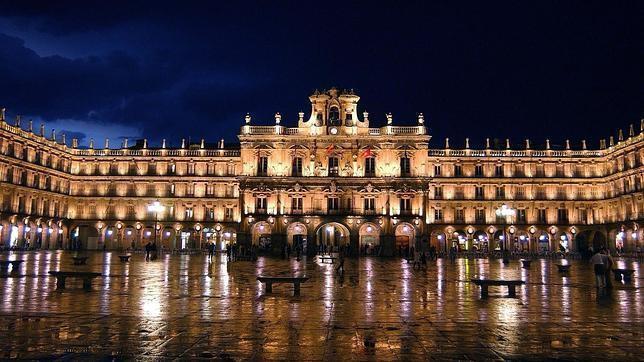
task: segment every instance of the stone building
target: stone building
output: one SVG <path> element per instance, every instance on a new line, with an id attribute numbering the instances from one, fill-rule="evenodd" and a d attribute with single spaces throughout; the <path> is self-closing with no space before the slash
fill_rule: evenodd
<path id="1" fill-rule="evenodd" d="M 239 134 L 239 148 L 225 148 L 223 139 L 215 145 L 182 143 L 181 148 L 149 147 L 145 139 L 131 146 L 125 139 L 119 148 L 111 148 L 107 139 L 103 147 L 78 148 L 75 139 L 68 145 L 63 135 L 35 132 L 30 122 L 26 128 L 18 118 L 12 126 L 0 113 L 0 241 L 3 246 L 54 248 L 115 249 L 140 246 L 155 239 L 167 249 L 200 248 L 213 241 L 220 250 L 233 243 L 257 245 L 263 251 L 281 252 L 286 244 L 304 245 L 310 253 L 323 245 L 344 246 L 367 253 L 392 256 L 410 246 L 425 249 L 432 245 L 443 251 L 453 245 L 462 250 L 490 250 L 502 248 L 536 251 L 578 251 L 603 245 L 628 251 L 642 246 L 644 137 L 644 125 L 601 143 L 597 149 L 588 149 L 585 141 L 575 148 L 566 139 L 564 147 L 533 148 L 530 143 L 493 145 L 487 140 L 485 149 L 471 149 L 467 139 L 463 148 L 451 148 L 447 139 L 441 148 L 431 148 L 424 115 L 419 114 L 413 125 L 399 126 L 388 113 L 381 127 L 371 127 L 368 112 L 358 113 L 359 95 L 334 88 L 310 95 L 311 111 L 308 117 L 300 111 L 296 127 L 287 127 L 277 112 L 274 125 L 256 126 L 248 114 Z M 496 216 L 503 203 L 515 212 L 508 217 Z"/>

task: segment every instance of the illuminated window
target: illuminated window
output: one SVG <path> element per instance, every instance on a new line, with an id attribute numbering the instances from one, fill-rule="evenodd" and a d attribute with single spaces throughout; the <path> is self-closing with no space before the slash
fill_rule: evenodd
<path id="1" fill-rule="evenodd" d="M 434 176 L 436 177 L 441 176 L 441 166 L 439 165 L 435 165 L 434 168 Z"/>
<path id="2" fill-rule="evenodd" d="M 402 157 L 401 159 L 400 157 L 400 163 L 401 177 L 407 177 L 411 176 L 410 165 L 410 158 L 406 157 Z"/>
<path id="3" fill-rule="evenodd" d="M 268 157 L 262 156 L 261 155 L 258 159 L 257 174 L 257 176 L 267 176 L 268 172 Z"/>
<path id="4" fill-rule="evenodd" d="M 373 198 L 365 198 L 364 201 L 364 210 L 367 211 L 375 211 L 375 199 Z"/>
<path id="5" fill-rule="evenodd" d="M 443 220 L 443 214 L 442 209 L 434 209 L 434 220 L 438 222 L 444 221 Z"/>
<path id="6" fill-rule="evenodd" d="M 328 175 L 331 176 L 338 176 L 339 172 L 339 161 L 337 157 L 329 157 L 328 160 Z"/>
<path id="7" fill-rule="evenodd" d="M 434 190 L 434 198 L 437 199 L 442 199 L 443 197 L 443 191 L 442 186 L 436 186 Z"/>
<path id="8" fill-rule="evenodd" d="M 496 165 L 495 170 L 495 176 L 498 177 L 503 177 L 504 175 L 504 170 L 502 165 Z"/>
<path id="9" fill-rule="evenodd" d="M 339 198 L 335 197 L 331 197 L 327 198 L 327 209 L 331 211 L 340 209 L 339 208 Z"/>
<path id="10" fill-rule="evenodd" d="M 483 209 L 476 209 L 475 212 L 475 221 L 478 223 L 485 223 L 485 210 Z"/>
<path id="11" fill-rule="evenodd" d="M 484 199 L 484 190 L 482 186 L 476 186 L 475 189 L 475 198 L 478 199 Z"/>
<path id="12" fill-rule="evenodd" d="M 546 209 L 538 209 L 537 212 L 537 216 L 538 222 L 543 224 L 547 223 L 546 216 Z"/>
<path id="13" fill-rule="evenodd" d="M 369 158 L 365 158 L 365 176 L 371 177 L 375 176 L 376 171 L 375 170 L 375 158 L 373 157 L 367 157 Z"/>
<path id="14" fill-rule="evenodd" d="M 295 177 L 303 176 L 302 175 L 302 158 L 300 157 L 295 157 L 292 162 L 292 166 L 291 175 Z"/>
<path id="15" fill-rule="evenodd" d="M 455 222 L 464 222 L 464 209 L 456 209 L 455 212 Z"/>
<path id="16" fill-rule="evenodd" d="M 303 209 L 303 198 L 301 197 L 293 197 L 291 200 L 291 208 L 293 212 L 298 213 L 296 212 L 301 212 Z"/>

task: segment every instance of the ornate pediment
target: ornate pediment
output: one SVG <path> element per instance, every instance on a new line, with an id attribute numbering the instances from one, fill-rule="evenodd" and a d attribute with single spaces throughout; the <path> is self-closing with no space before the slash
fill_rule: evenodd
<path id="1" fill-rule="evenodd" d="M 325 188 L 324 191 L 330 193 L 339 193 L 344 191 L 337 185 L 337 184 L 335 180 L 333 180 L 329 186 L 330 187 Z"/>
<path id="2" fill-rule="evenodd" d="M 359 190 L 359 192 L 364 193 L 376 193 L 380 192 L 380 190 L 376 188 L 370 183 L 368 183 L 365 187 Z"/>
<path id="3" fill-rule="evenodd" d="M 264 195 L 268 195 L 272 193 L 274 191 L 268 187 L 263 183 L 261 183 L 256 187 L 251 189 L 251 191 L 255 197 Z"/>
<path id="4" fill-rule="evenodd" d="M 287 189 L 287 192 L 290 193 L 303 193 L 308 192 L 308 189 L 298 183 L 295 183 L 291 188 Z"/>

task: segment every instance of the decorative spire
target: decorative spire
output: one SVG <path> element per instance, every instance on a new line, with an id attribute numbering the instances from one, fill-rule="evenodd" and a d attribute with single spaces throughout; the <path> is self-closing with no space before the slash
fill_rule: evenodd
<path id="1" fill-rule="evenodd" d="M 43 123 L 41 123 L 40 126 L 40 136 L 43 137 L 45 136 L 45 127 Z"/>
<path id="2" fill-rule="evenodd" d="M 94 139 L 92 138 L 90 138 L 89 144 L 89 148 L 92 149 L 94 148 Z"/>
<path id="3" fill-rule="evenodd" d="M 425 120 L 424 121 L 424 117 L 423 113 L 419 113 L 418 116 L 418 121 L 419 125 L 423 125 Z"/>
<path id="4" fill-rule="evenodd" d="M 582 149 L 585 150 L 587 149 L 586 140 L 584 140 L 586 139 L 582 140 Z"/>
<path id="5" fill-rule="evenodd" d="M 363 121 L 368 121 L 369 113 L 366 111 L 364 111 L 363 114 Z M 644 118 L 643 121 L 644 123 Z"/>
<path id="6" fill-rule="evenodd" d="M 506 149 L 510 149 L 510 143 L 509 139 L 506 138 Z"/>
<path id="7" fill-rule="evenodd" d="M 15 123 L 15 127 L 16 127 L 20 128 L 21 124 L 21 115 L 16 115 Z"/>
<path id="8" fill-rule="evenodd" d="M 278 112 L 276 112 L 274 117 L 275 119 L 276 126 L 277 124 L 278 126 L 281 122 L 281 118 L 282 118 L 280 113 Z"/>
<path id="9" fill-rule="evenodd" d="M 465 141 L 465 148 L 468 149 L 469 149 L 470 145 L 469 147 L 469 138 L 466 138 Z"/>
<path id="10" fill-rule="evenodd" d="M 205 142 L 204 138 L 202 138 L 200 144 L 200 148 L 203 149 L 205 148 Z"/>
<path id="11" fill-rule="evenodd" d="M 569 139 L 566 139 L 565 143 L 566 145 L 566 150 L 570 150 L 570 143 Z"/>
<path id="12" fill-rule="evenodd" d="M 612 146 L 610 147 L 614 146 L 614 138 L 615 137 L 611 136 L 609 138 L 609 146 Z"/>
<path id="13" fill-rule="evenodd" d="M 445 141 L 445 148 L 448 149 L 449 149 L 449 138 L 446 138 Z"/>
<path id="14" fill-rule="evenodd" d="M 76 138 L 72 138 L 72 148 L 74 148 L 74 149 L 78 147 L 78 139 Z"/>
<path id="15" fill-rule="evenodd" d="M 143 149 L 147 149 L 148 147 L 148 142 L 146 138 L 144 138 L 143 141 Z"/>
<path id="16" fill-rule="evenodd" d="M 549 139 L 546 139 L 546 149 L 550 149 L 550 143 Z"/>
<path id="17" fill-rule="evenodd" d="M 618 132 L 618 141 L 621 141 L 619 142 L 623 141 L 624 137 L 623 139 L 623 133 L 622 129 L 619 129 Z"/>
<path id="18" fill-rule="evenodd" d="M 251 113 L 247 113 L 244 118 L 246 124 L 250 124 L 250 123 L 252 119 L 251 115 L 249 114 Z"/>
<path id="19" fill-rule="evenodd" d="M 28 125 L 28 131 L 33 133 L 33 121 L 34 120 L 30 119 Z"/>
<path id="20" fill-rule="evenodd" d="M 393 116 L 391 112 L 390 112 L 386 114 L 387 124 L 387 125 L 391 125 L 393 121 Z"/>
<path id="21" fill-rule="evenodd" d="M 604 139 L 600 139 L 600 146 L 599 144 L 600 149 L 605 149 L 606 147 L 606 140 Z"/>
<path id="22" fill-rule="evenodd" d="M 128 148 L 128 138 L 124 138 L 123 144 L 123 148 L 126 149 Z"/>
<path id="23" fill-rule="evenodd" d="M 224 141 L 223 137 L 220 141 L 220 148 L 223 149 L 224 149 Z"/>
<path id="24" fill-rule="evenodd" d="M 185 138 L 182 138 L 181 143 L 181 148 L 184 149 L 185 147 Z"/>
<path id="25" fill-rule="evenodd" d="M 65 133 L 62 133 L 61 136 L 61 143 L 66 146 L 66 137 Z"/>
<path id="26" fill-rule="evenodd" d="M 640 121 L 640 133 L 644 133 L 644 119 L 643 117 Z"/>
<path id="27" fill-rule="evenodd" d="M 51 135 L 51 139 L 54 141 L 56 141 L 56 134 L 55 129 L 52 129 Z"/>
<path id="28" fill-rule="evenodd" d="M 105 143 L 104 147 L 105 149 L 109 149 L 109 138 L 105 138 Z"/>
<path id="29" fill-rule="evenodd" d="M 162 139 L 162 148 L 165 149 L 166 147 L 166 139 L 164 139 L 166 138 Z"/>
<path id="30" fill-rule="evenodd" d="M 629 137 L 633 137 L 635 135 L 634 131 L 634 127 L 633 124 L 630 124 L 629 127 Z"/>
<path id="31" fill-rule="evenodd" d="M 526 141 L 526 149 L 530 149 L 530 143 L 529 139 L 524 140 Z"/>
<path id="32" fill-rule="evenodd" d="M 6 108 L 0 108 L 0 121 L 5 121 Z"/>
<path id="33" fill-rule="evenodd" d="M 486 138 L 486 149 L 489 149 L 490 147 L 490 139 L 488 138 Z"/>
<path id="34" fill-rule="evenodd" d="M 300 111 L 299 113 L 298 111 L 298 118 L 299 122 L 303 122 L 304 120 L 304 112 Z"/>

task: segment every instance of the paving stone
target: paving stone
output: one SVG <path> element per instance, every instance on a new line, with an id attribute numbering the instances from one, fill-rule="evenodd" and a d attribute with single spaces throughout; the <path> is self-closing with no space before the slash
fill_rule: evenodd
<path id="1" fill-rule="evenodd" d="M 355 360 L 359 361 L 408 360 L 574 359 L 643 360 L 644 330 L 641 263 L 618 259 L 620 266 L 635 269 L 632 284 L 616 283 L 613 291 L 606 296 L 597 296 L 590 264 L 573 260 L 570 275 L 560 276 L 555 266 L 556 260 L 541 260 L 529 270 L 523 270 L 517 261 L 505 266 L 497 260 L 484 259 L 430 262 L 427 270 L 415 270 L 396 259 L 363 258 L 346 260 L 344 277 L 336 275 L 332 267 L 305 258 L 301 262 L 261 257 L 257 262 L 237 262 L 227 266 L 226 258 L 216 257 L 211 263 L 203 256 L 169 256 L 147 263 L 141 254 L 134 254 L 129 264 L 120 263 L 116 253 L 90 253 L 88 266 L 71 266 L 71 252 L 20 252 L 16 257 L 24 260 L 20 276 L 0 279 L 0 358 L 42 359 L 231 360 Z M 528 284 L 517 289 L 517 298 L 508 298 L 506 288 L 491 288 L 489 298 L 481 299 L 479 289 L 468 280 L 474 276 L 520 278 Z M 81 270 L 102 272 L 106 277 L 94 281 L 92 291 L 83 291 L 80 281 L 69 280 L 64 291 L 56 290 L 56 281 L 46 273 L 50 270 Z M 302 285 L 301 296 L 294 297 L 291 285 L 275 285 L 272 294 L 266 294 L 263 286 L 254 279 L 259 274 L 289 274 L 304 273 L 311 279 Z"/>

